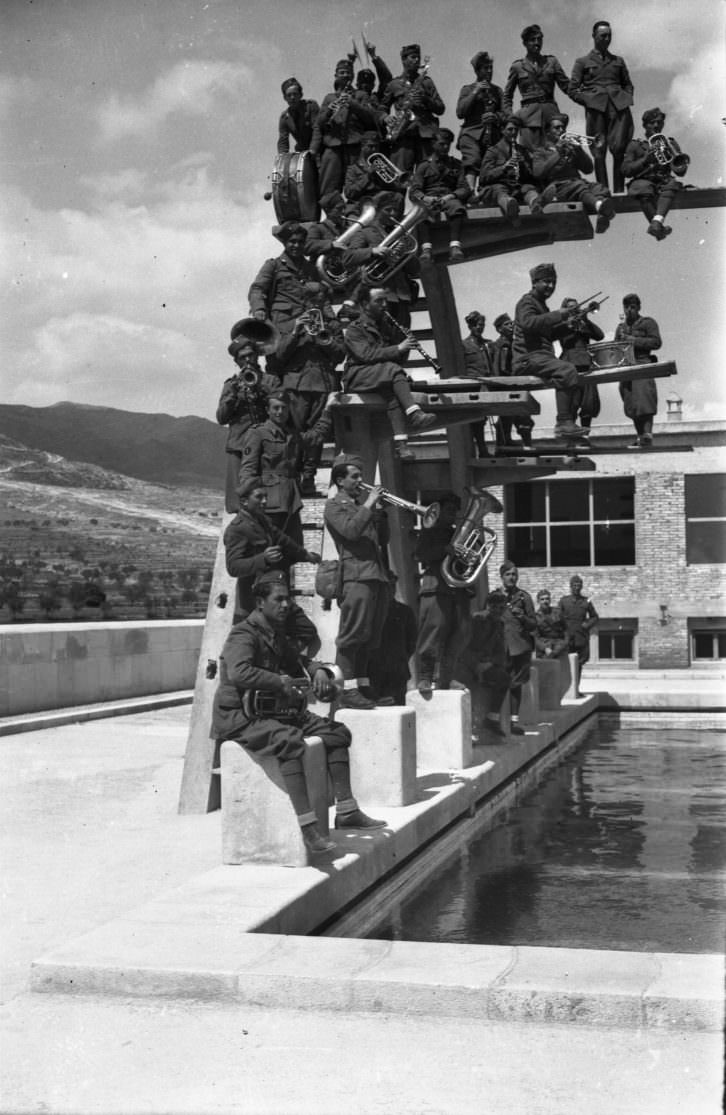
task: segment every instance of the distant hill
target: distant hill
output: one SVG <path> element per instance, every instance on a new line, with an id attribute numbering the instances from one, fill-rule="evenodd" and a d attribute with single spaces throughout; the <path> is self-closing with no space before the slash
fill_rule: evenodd
<path id="1" fill-rule="evenodd" d="M 179 418 L 164 414 L 135 413 L 117 409 L 64 402 L 45 407 L 0 404 L 0 434 L 27 447 L 151 482 L 175 486 L 221 489 L 224 483 L 226 430 L 209 420 L 194 416 Z M 63 483 L 57 479 L 48 482 Z"/>

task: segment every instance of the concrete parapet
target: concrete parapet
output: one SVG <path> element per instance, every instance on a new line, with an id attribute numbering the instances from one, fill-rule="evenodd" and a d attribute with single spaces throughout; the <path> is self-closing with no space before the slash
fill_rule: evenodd
<path id="1" fill-rule="evenodd" d="M 335 719 L 347 725 L 353 736 L 350 752 L 351 782 L 354 795 L 362 805 L 403 806 L 411 804 L 417 797 L 416 776 L 418 743 L 416 715 L 413 710 L 399 706 L 363 710 L 341 708 L 336 713 Z"/>
<path id="2" fill-rule="evenodd" d="M 424 698 L 414 689 L 407 693 L 407 705 L 416 713 L 417 749 L 417 763 L 419 772 L 461 769 L 471 766 L 473 762 L 471 695 L 469 690 L 434 690 L 430 698 Z"/>
<path id="3" fill-rule="evenodd" d="M 276 757 L 256 757 L 235 741 L 225 741 L 221 746 L 222 864 L 274 864 L 286 866 L 308 866 L 308 853 Z M 328 834 L 328 778 L 326 752 L 321 737 L 314 736 L 307 739 L 304 768 L 312 810 L 317 814 L 319 832 Z"/>
<path id="4" fill-rule="evenodd" d="M 571 683 L 569 656 L 563 655 L 556 658 L 542 658 L 537 660 L 539 706 L 541 710 L 549 710 L 558 708 Z"/>
<path id="5" fill-rule="evenodd" d="M 562 698 L 564 700 L 574 700 L 578 699 L 580 695 L 579 684 L 580 677 L 579 664 L 579 659 L 577 653 L 571 653 L 567 655 L 569 667 L 570 678 L 568 687 Z"/>
<path id="6" fill-rule="evenodd" d="M 530 676 L 528 680 L 522 687 L 522 695 L 520 709 L 520 720 L 522 724 L 537 724 L 540 712 L 539 695 L 539 665 L 533 661 L 530 667 Z"/>

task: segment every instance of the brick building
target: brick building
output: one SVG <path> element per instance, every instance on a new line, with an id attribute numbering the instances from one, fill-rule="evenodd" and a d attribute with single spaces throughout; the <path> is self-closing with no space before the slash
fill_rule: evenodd
<path id="1" fill-rule="evenodd" d="M 591 638 L 591 660 L 598 665 L 652 669 L 700 667 L 726 660 L 726 422 L 683 422 L 679 399 L 671 396 L 667 419 L 656 426 L 653 452 L 626 450 L 633 437 L 630 425 L 598 427 L 592 442 L 609 453 L 595 454 L 596 472 L 568 472 L 496 490 L 505 504 L 498 528 L 500 543 L 494 563 L 508 556 L 520 567 L 520 584 L 534 595 L 542 586 L 551 590 L 554 602 L 569 591 L 569 577 L 576 572 L 583 578 L 585 595 L 591 597 L 602 619 Z M 497 583 L 494 569 L 489 578 Z"/>

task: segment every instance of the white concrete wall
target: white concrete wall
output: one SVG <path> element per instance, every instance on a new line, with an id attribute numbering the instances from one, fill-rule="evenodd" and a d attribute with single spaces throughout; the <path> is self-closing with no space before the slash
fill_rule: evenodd
<path id="1" fill-rule="evenodd" d="M 73 623 L 46 625 L 36 624 L 0 626 L 0 717 L 157 693 L 193 688 L 204 622 L 200 620 L 137 621 L 97 624 Z"/>

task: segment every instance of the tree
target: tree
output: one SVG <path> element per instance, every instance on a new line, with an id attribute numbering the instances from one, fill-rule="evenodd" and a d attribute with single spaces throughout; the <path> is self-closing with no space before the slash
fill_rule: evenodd
<path id="1" fill-rule="evenodd" d="M 25 605 L 25 600 L 22 595 L 18 582 L 6 580 L 2 584 L 0 588 L 0 606 L 4 604 L 8 608 L 11 618 L 11 622 L 16 622 L 18 618 L 23 612 Z"/>

